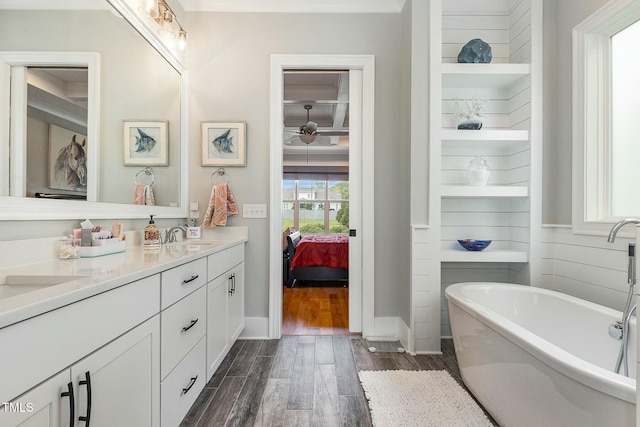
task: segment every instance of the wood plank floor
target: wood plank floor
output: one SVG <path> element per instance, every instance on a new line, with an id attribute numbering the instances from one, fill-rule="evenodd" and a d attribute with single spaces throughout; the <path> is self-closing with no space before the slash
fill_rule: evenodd
<path id="1" fill-rule="evenodd" d="M 357 373 L 361 370 L 383 370 L 394 369 L 417 370 L 447 370 L 458 382 L 462 384 L 451 340 L 443 340 L 443 356 L 411 356 L 405 353 L 370 353 L 363 338 L 350 336 L 284 336 L 281 340 L 249 341 L 237 341 L 232 348 L 183 421 L 180 427 L 244 426 L 268 427 L 277 426 L 371 426 L 370 412 Z"/>
<path id="2" fill-rule="evenodd" d="M 283 312 L 282 335 L 349 335 L 348 324 L 349 312 L 348 295 L 349 289 L 345 287 L 310 287 L 290 288 L 284 287 L 283 294 Z"/>

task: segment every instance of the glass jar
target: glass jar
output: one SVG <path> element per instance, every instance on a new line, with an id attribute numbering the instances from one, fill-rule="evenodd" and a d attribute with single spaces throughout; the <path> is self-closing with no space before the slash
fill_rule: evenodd
<path id="1" fill-rule="evenodd" d="M 78 250 L 80 247 L 80 239 L 64 238 L 59 240 L 57 250 L 59 259 L 75 259 L 79 258 Z"/>
<path id="2" fill-rule="evenodd" d="M 466 172 L 467 183 L 472 186 L 485 186 L 488 182 L 490 175 L 490 170 L 487 161 L 483 158 L 479 156 L 475 156 L 470 162 Z"/>

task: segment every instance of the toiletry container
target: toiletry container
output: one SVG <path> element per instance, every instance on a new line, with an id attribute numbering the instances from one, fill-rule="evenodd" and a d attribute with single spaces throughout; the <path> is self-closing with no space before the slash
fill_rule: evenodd
<path id="1" fill-rule="evenodd" d="M 144 232 L 144 248 L 160 248 L 160 230 L 155 224 L 153 220 L 154 215 L 150 215 L 150 219 L 149 224 L 145 227 Z"/>

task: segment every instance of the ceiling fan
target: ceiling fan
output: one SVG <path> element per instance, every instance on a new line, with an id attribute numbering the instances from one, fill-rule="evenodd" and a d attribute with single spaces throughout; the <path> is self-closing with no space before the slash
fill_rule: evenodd
<path id="1" fill-rule="evenodd" d="M 310 120 L 310 111 L 313 107 L 309 103 L 303 106 L 307 113 L 307 124 L 300 126 L 299 131 L 292 134 L 289 131 L 289 136 L 284 138 L 284 143 L 289 145 L 302 143 L 308 146 L 309 144 L 314 143 L 317 145 L 331 145 L 331 139 L 329 136 L 321 135 L 318 131 L 317 123 Z"/>

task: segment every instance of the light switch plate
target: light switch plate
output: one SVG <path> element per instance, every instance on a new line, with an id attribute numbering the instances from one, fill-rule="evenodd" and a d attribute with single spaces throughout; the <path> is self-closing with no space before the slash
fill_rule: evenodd
<path id="1" fill-rule="evenodd" d="M 267 218 L 267 204 L 243 204 L 243 218 Z"/>

